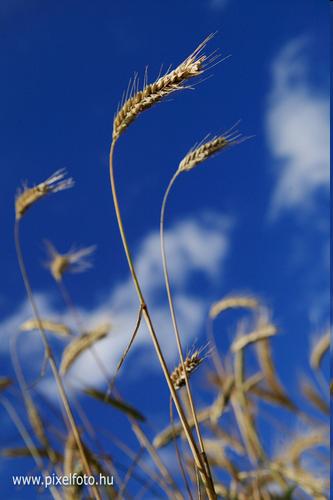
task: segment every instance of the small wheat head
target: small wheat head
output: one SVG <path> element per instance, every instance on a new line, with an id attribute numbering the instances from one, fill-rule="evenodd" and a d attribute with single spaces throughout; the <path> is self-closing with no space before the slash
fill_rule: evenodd
<path id="1" fill-rule="evenodd" d="M 64 190 L 70 188 L 75 184 L 72 178 L 65 179 L 66 171 L 64 168 L 56 172 L 46 180 L 30 188 L 26 186 L 18 192 L 15 201 L 15 207 L 16 219 L 19 220 L 32 205 L 49 194 Z"/>
<path id="2" fill-rule="evenodd" d="M 231 133 L 227 133 L 220 136 L 216 136 L 212 139 L 197 146 L 190 150 L 188 154 L 183 158 L 179 165 L 178 171 L 181 172 L 189 171 L 207 159 L 213 156 L 224 149 L 228 148 L 245 140 L 237 131 Z"/>
<path id="3" fill-rule="evenodd" d="M 184 361 L 184 365 L 186 373 L 188 377 L 195 371 L 205 358 L 209 354 L 207 353 L 203 354 L 205 347 L 201 348 L 202 349 L 197 349 L 193 352 L 188 354 Z M 173 385 L 176 390 L 180 389 L 181 387 L 185 386 L 186 381 L 182 363 L 179 364 L 173 371 L 170 376 Z"/>

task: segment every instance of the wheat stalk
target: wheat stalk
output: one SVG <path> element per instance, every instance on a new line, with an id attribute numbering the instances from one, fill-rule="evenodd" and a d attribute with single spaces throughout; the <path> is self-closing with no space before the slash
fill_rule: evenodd
<path id="1" fill-rule="evenodd" d="M 80 437 L 72 409 L 52 351 L 42 324 L 40 314 L 35 299 L 28 274 L 23 255 L 20 237 L 20 223 L 22 215 L 31 205 L 31 198 L 29 204 L 26 202 L 21 204 L 17 202 L 20 198 L 24 200 L 21 195 L 16 200 L 16 217 L 14 229 L 14 235 L 16 252 L 19 266 L 25 288 L 34 316 L 38 324 L 41 337 L 45 351 L 45 358 L 49 363 L 54 379 L 56 383 L 60 398 L 67 416 L 69 424 L 73 432 L 81 456 L 84 469 L 87 475 L 91 475 L 92 471 Z M 73 184 L 72 180 L 66 181 L 62 181 L 65 172 L 61 171 L 50 178 L 42 184 L 46 184 L 40 190 L 45 193 L 37 198 L 39 199 L 49 192 L 56 192 L 71 186 Z M 95 484 L 89 487 L 93 495 L 97 500 L 101 499 L 99 491 Z M 37 201 L 36 197 L 33 202 Z"/>

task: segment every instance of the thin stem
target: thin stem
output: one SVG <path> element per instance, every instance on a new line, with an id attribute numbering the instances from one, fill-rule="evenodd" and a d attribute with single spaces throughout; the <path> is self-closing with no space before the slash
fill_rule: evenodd
<path id="1" fill-rule="evenodd" d="M 142 291 L 136 274 L 133 261 L 129 249 L 124 229 L 118 200 L 115 183 L 113 162 L 113 158 L 116 141 L 112 141 L 109 158 L 111 188 L 118 224 L 123 245 L 132 277 L 139 299 L 142 310 L 143 316 L 147 325 L 156 352 L 176 408 L 183 426 L 185 434 L 192 452 L 195 461 L 206 489 L 209 499 L 216 499 L 216 494 L 207 474 L 204 463 L 194 440 L 182 407 L 171 380 L 168 368 L 159 344 Z"/>
<path id="2" fill-rule="evenodd" d="M 142 317 L 142 307 L 140 307 L 134 330 L 129 343 L 126 348 L 117 366 L 114 376 L 113 376 L 111 380 L 104 364 L 92 347 L 89 348 L 106 381 L 108 388 L 105 398 L 114 390 L 116 377 L 132 345 L 140 326 Z M 83 333 L 82 321 L 80 315 L 68 290 L 63 281 L 58 281 L 59 289 L 63 296 L 65 303 L 69 309 L 76 323 L 79 333 Z M 131 423 L 133 431 L 138 438 L 137 432 L 142 432 L 139 426 L 136 425 L 133 419 L 129 418 L 129 422 Z M 175 492 L 170 492 L 170 498 L 174 498 Z M 117 498 L 122 495 L 119 491 Z M 119 398 L 120 396 L 117 390 L 116 394 Z M 173 482 L 171 475 L 170 477 L 171 484 Z M 166 482 L 166 487 L 168 490 L 168 485 Z M 134 465 L 136 462 L 134 459 L 133 461 Z M 175 482 L 173 486 L 176 486 Z M 128 478 L 129 479 L 131 474 L 130 474 Z M 126 482 L 125 487 L 126 489 Z"/>
<path id="3" fill-rule="evenodd" d="M 173 404 L 172 397 L 170 396 L 169 408 L 170 414 L 170 423 L 173 433 L 173 441 L 175 448 L 177 459 L 180 469 L 183 480 L 190 499 L 193 500 L 193 498 L 188 480 L 187 479 L 186 474 L 182 460 L 180 452 L 177 441 L 177 436 L 174 430 L 173 406 Z M 197 472 L 197 468 L 195 468 L 196 470 Z"/>
<path id="4" fill-rule="evenodd" d="M 16 411 L 12 404 L 4 397 L 0 397 L 0 403 L 3 405 L 11 419 L 14 423 L 20 434 L 23 440 L 30 452 L 37 466 L 41 471 L 44 477 L 49 475 L 49 471 L 44 469 L 44 465 L 39 453 L 28 432 Z M 57 489 L 53 486 L 49 487 L 52 495 L 55 500 L 61 500 L 62 498 Z"/>
<path id="5" fill-rule="evenodd" d="M 56 365 L 54 357 L 48 341 L 46 335 L 33 294 L 26 268 L 21 247 L 20 238 L 20 230 L 19 220 L 16 220 L 14 233 L 16 250 L 19 266 L 28 297 L 33 311 L 34 316 L 38 325 L 45 350 L 46 357 L 48 360 L 58 389 L 59 395 L 63 405 L 72 431 L 81 457 L 83 467 L 88 476 L 92 476 L 92 471 L 89 464 L 72 411 L 69 402 L 63 383 Z M 96 485 L 91 485 L 91 490 L 94 496 L 97 500 L 101 500 L 101 497 Z"/>
<path id="6" fill-rule="evenodd" d="M 18 334 L 15 334 L 10 340 L 10 347 L 11 357 L 14 369 L 19 386 L 26 408 L 29 417 L 29 407 L 34 408 L 35 406 L 26 381 L 23 371 L 22 366 L 19 360 L 17 349 L 17 342 Z M 32 427 L 35 433 L 36 437 L 41 443 L 44 446 L 51 463 L 54 467 L 57 474 L 60 475 L 60 470 L 57 465 L 57 458 L 55 453 L 53 449 L 50 445 L 49 441 L 43 429 L 41 430 L 43 434 L 38 436 L 38 434 L 35 430 L 33 424 Z"/>
<path id="7" fill-rule="evenodd" d="M 201 452 L 203 456 L 208 475 L 212 481 L 210 469 L 204 447 L 204 445 L 197 417 L 192 395 L 188 376 L 185 364 L 181 340 L 175 312 L 174 302 L 171 291 L 165 246 L 164 228 L 165 214 L 166 207 L 169 194 L 180 172 L 181 171 L 177 170 L 170 181 L 168 186 L 165 192 L 162 204 L 160 218 L 160 242 L 164 277 L 172 322 L 177 344 L 178 351 L 184 376 L 188 399 L 198 439 Z"/>

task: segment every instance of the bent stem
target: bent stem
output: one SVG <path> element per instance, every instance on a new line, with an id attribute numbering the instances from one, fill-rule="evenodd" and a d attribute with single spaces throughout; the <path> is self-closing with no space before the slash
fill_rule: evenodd
<path id="1" fill-rule="evenodd" d="M 190 385 L 183 354 L 182 344 L 178 327 L 173 299 L 171 291 L 165 246 L 164 227 L 165 217 L 165 213 L 168 197 L 171 190 L 181 170 L 177 170 L 170 181 L 163 198 L 160 217 L 160 242 L 164 277 L 172 322 L 177 344 L 178 351 L 184 376 L 187 393 L 191 412 L 199 443 L 201 453 L 204 459 L 206 469 L 211 481 L 212 481 L 210 469 L 207 457 L 205 452 L 204 445 L 197 417 L 192 395 Z"/>
<path id="2" fill-rule="evenodd" d="M 19 267 L 21 272 L 24 284 L 27 294 L 30 303 L 41 335 L 42 341 L 44 345 L 46 358 L 50 364 L 51 370 L 57 386 L 60 398 L 64 408 L 79 451 L 83 467 L 87 475 L 92 476 L 92 471 L 84 449 L 69 401 L 51 349 L 42 323 L 29 279 L 23 256 L 20 240 L 20 229 L 19 220 L 16 218 L 14 232 L 15 244 Z M 101 497 L 96 485 L 91 485 L 91 490 L 95 499 L 101 500 Z"/>
<path id="3" fill-rule="evenodd" d="M 136 273 L 124 230 L 119 204 L 115 184 L 113 160 L 116 140 L 112 140 L 109 157 L 109 164 L 110 180 L 113 200 L 119 229 L 123 245 L 130 271 L 142 309 L 142 313 L 146 323 L 156 352 L 173 400 L 184 429 L 185 434 L 187 439 L 196 464 L 200 472 L 201 478 L 205 486 L 209 500 L 217 499 L 213 484 L 207 473 L 204 463 L 193 437 L 184 412 L 171 380 L 168 368 L 159 344 L 152 322 L 149 311 L 144 298 Z"/>

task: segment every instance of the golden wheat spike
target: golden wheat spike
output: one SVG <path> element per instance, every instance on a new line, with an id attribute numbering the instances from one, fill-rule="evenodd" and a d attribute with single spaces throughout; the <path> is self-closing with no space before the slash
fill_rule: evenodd
<path id="1" fill-rule="evenodd" d="M 133 94 L 121 107 L 114 118 L 113 131 L 113 139 L 116 140 L 127 127 L 143 112 L 174 92 L 180 90 L 187 88 L 186 82 L 189 80 L 202 74 L 208 59 L 202 52 L 206 45 L 213 35 L 210 35 L 195 49 L 193 53 L 189 56 L 178 66 L 173 70 L 160 77 L 153 83 L 145 85 L 143 89 L 139 91 L 135 91 L 137 81 L 135 77 L 133 84 Z"/>
<path id="2" fill-rule="evenodd" d="M 193 169 L 193 168 L 224 149 L 241 142 L 244 138 L 242 139 L 240 134 L 236 133 L 228 134 L 229 133 L 219 136 L 217 136 L 201 145 L 196 148 L 192 149 L 182 160 L 179 165 L 178 171 L 182 172 L 189 171 Z"/>
<path id="3" fill-rule="evenodd" d="M 97 342 L 105 338 L 110 330 L 110 324 L 104 324 L 100 326 L 89 332 L 84 333 L 75 339 L 68 345 L 64 351 L 61 362 L 60 368 L 60 372 L 62 375 L 66 374 L 69 369 L 79 356 L 86 350 L 93 346 Z"/>
<path id="4" fill-rule="evenodd" d="M 64 190 L 70 188 L 75 184 L 72 178 L 65 179 L 66 172 L 65 168 L 57 171 L 47 179 L 37 185 L 30 188 L 25 185 L 22 191 L 21 189 L 16 196 L 15 205 L 16 219 L 19 220 L 32 205 L 49 194 Z"/>
<path id="5" fill-rule="evenodd" d="M 200 350 L 197 350 L 191 354 L 187 355 L 186 359 L 184 361 L 184 366 L 188 377 L 196 370 L 203 360 Z M 177 390 L 184 386 L 186 382 L 182 363 L 180 363 L 173 371 L 170 376 L 170 377 L 175 389 Z"/>
<path id="6" fill-rule="evenodd" d="M 74 249 L 64 254 L 59 253 L 52 243 L 46 240 L 46 248 L 49 256 L 49 260 L 46 264 L 50 271 L 54 279 L 58 282 L 62 280 L 62 277 L 65 272 L 70 272 L 74 273 L 83 272 L 93 266 L 92 265 L 88 258 L 95 251 L 96 247 L 94 246 L 85 247 L 77 250 Z"/>
<path id="7" fill-rule="evenodd" d="M 232 309 L 240 308 L 251 309 L 257 309 L 260 305 L 259 301 L 253 297 L 249 296 L 230 296 L 225 298 L 224 298 L 217 302 L 212 305 L 209 314 L 210 318 L 215 319 L 218 315 L 227 310 Z"/>

